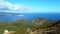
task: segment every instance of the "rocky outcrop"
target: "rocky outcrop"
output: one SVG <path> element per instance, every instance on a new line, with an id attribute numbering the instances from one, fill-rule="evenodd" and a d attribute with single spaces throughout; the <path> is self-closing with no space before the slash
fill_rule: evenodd
<path id="1" fill-rule="evenodd" d="M 4 33 L 2 34 L 12 34 L 16 32 L 14 31 L 12 31 L 4 30 Z"/>

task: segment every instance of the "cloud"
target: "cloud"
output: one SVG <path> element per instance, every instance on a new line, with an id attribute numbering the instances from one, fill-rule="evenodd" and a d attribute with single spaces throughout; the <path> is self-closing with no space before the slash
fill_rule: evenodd
<path id="1" fill-rule="evenodd" d="M 0 1 L 4 1 L 5 0 L 0 0 Z"/>
<path id="2" fill-rule="evenodd" d="M 24 5 L 18 4 L 13 4 L 9 2 L 4 0 L 0 0 L 0 10 L 16 10 L 23 11 L 27 10 L 25 11 L 29 10 L 29 7 Z"/>
<path id="3" fill-rule="evenodd" d="M 29 10 L 29 7 L 27 6 L 22 5 L 18 4 L 15 4 L 13 10 L 23 10 L 21 11 L 25 10 Z"/>

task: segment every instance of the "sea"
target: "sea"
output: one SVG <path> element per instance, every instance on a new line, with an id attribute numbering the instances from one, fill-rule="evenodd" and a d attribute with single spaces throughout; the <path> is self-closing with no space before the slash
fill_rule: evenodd
<path id="1" fill-rule="evenodd" d="M 48 19 L 53 20 L 60 20 L 60 14 L 58 13 L 22 13 L 20 16 L 16 14 L 14 15 L 0 15 L 0 22 L 7 21 L 11 22 L 12 21 L 21 20 L 22 19 L 27 20 L 31 20 L 35 18 L 38 18 L 39 17 Z"/>

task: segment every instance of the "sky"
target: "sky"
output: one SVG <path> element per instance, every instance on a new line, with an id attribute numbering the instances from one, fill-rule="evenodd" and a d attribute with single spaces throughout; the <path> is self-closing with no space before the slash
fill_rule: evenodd
<path id="1" fill-rule="evenodd" d="M 0 0 L 0 11 L 3 12 L 16 13 L 60 13 L 60 0 Z"/>

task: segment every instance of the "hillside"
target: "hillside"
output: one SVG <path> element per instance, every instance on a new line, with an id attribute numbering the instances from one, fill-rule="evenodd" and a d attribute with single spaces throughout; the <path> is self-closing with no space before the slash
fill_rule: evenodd
<path id="1" fill-rule="evenodd" d="M 14 31 L 18 31 L 15 33 L 19 32 L 24 33 L 25 31 L 26 33 L 26 29 L 29 28 L 33 30 L 38 27 L 41 27 L 43 29 L 49 26 L 55 22 L 55 21 L 50 20 L 42 18 L 38 17 L 40 18 L 35 18 L 32 20 L 31 21 L 27 20 L 17 20 L 13 22 L 8 22 L 4 21 L 0 23 L 0 34 L 1 34 L 5 31 L 4 30 Z M 45 21 L 44 22 L 44 20 L 45 20 Z M 24 32 L 23 32 L 23 31 L 24 31 Z"/>

